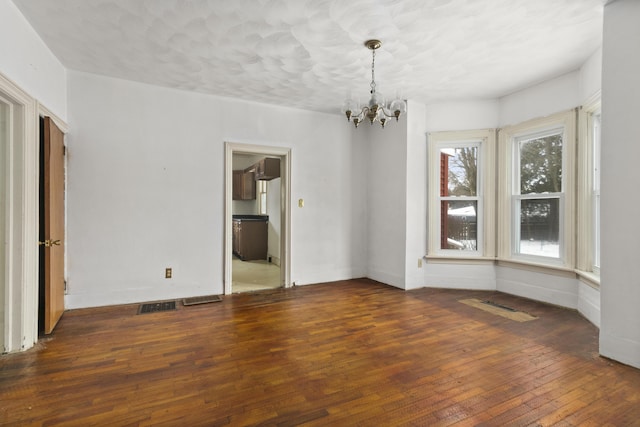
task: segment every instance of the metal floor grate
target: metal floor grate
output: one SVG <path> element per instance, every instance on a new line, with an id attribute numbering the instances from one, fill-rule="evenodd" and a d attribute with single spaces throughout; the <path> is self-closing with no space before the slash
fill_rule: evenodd
<path id="1" fill-rule="evenodd" d="M 201 304 L 217 302 L 218 302 L 222 301 L 220 297 L 216 295 L 208 295 L 210 296 L 205 296 L 186 298 L 183 299 L 183 305 L 186 306 Z"/>
<path id="2" fill-rule="evenodd" d="M 489 300 L 482 301 L 483 304 L 486 304 L 495 307 L 513 312 L 517 312 L 519 311 L 515 309 Z"/>
<path id="3" fill-rule="evenodd" d="M 176 310 L 176 301 L 167 301 L 163 302 L 149 303 L 141 304 L 138 311 L 138 314 L 144 314 L 158 312 Z"/>

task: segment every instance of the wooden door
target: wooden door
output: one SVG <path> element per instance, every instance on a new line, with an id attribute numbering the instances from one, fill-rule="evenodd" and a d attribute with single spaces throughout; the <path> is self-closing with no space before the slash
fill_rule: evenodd
<path id="1" fill-rule="evenodd" d="M 65 215 L 64 196 L 64 154 L 63 133 L 49 117 L 45 117 L 43 129 L 44 183 L 43 191 L 44 195 L 43 223 L 45 240 L 40 242 L 44 247 L 44 334 L 50 334 L 63 314 L 64 308 L 64 256 L 65 248 L 64 239 L 65 235 L 64 222 Z"/>

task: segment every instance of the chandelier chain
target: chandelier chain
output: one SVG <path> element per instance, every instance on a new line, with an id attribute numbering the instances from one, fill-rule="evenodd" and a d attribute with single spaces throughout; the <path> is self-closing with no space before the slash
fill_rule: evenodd
<path id="1" fill-rule="evenodd" d="M 371 94 L 373 94 L 376 92 L 375 73 L 375 54 L 376 52 L 374 48 L 372 51 L 372 70 L 371 68 L 372 76 L 372 80 L 370 85 L 371 87 Z"/>

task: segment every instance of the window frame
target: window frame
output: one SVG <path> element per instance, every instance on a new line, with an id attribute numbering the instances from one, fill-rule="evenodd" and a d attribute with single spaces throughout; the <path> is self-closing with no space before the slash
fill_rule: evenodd
<path id="1" fill-rule="evenodd" d="M 498 172 L 498 258 L 502 260 L 543 265 L 568 267 L 573 268 L 575 254 L 574 233 L 575 213 L 574 192 L 576 167 L 575 156 L 576 122 L 577 124 L 576 110 L 574 109 L 545 117 L 528 121 L 512 126 L 504 127 L 498 131 L 499 156 L 500 160 Z M 562 190 L 559 196 L 560 212 L 559 235 L 559 258 L 528 254 L 523 254 L 516 250 L 519 244 L 520 217 L 515 215 L 518 211 L 514 205 L 524 198 L 520 195 L 519 180 L 519 163 L 514 160 L 520 154 L 517 145 L 519 141 L 552 134 L 561 129 L 563 134 L 562 161 Z M 533 194 L 528 198 L 537 199 L 550 198 L 550 194 Z"/>
<path id="2" fill-rule="evenodd" d="M 256 180 L 256 187 L 258 207 L 258 212 L 262 215 L 267 215 L 267 181 L 261 180 Z"/>
<path id="3" fill-rule="evenodd" d="M 596 197 L 600 195 L 599 180 L 599 175 L 595 170 L 599 161 L 601 141 L 601 135 L 594 141 L 594 115 L 601 115 L 601 94 L 597 91 L 581 108 L 579 112 L 580 127 L 578 158 L 579 163 L 577 197 L 577 201 L 580 213 L 577 218 L 577 249 L 576 271 L 591 274 L 589 282 L 598 287 L 600 270 L 597 264 L 598 238 L 601 227 L 596 211 L 597 202 Z"/>
<path id="4" fill-rule="evenodd" d="M 428 134 L 428 217 L 427 258 L 470 258 L 475 259 L 488 257 L 494 260 L 495 254 L 495 139 L 495 129 L 486 130 L 434 132 Z M 477 156 L 477 196 L 440 196 L 440 153 L 442 149 L 451 148 L 463 148 L 473 146 L 478 147 Z M 477 200 L 476 217 L 476 234 L 477 242 L 475 250 L 441 249 L 442 220 L 441 215 L 441 201 L 462 201 L 464 200 Z"/>
<path id="5" fill-rule="evenodd" d="M 556 263 L 560 258 L 563 251 L 563 241 L 562 237 L 563 225 L 563 221 L 560 220 L 558 225 L 559 231 L 559 246 L 558 257 L 548 257 L 541 255 L 523 253 L 520 246 L 521 238 L 521 205 L 523 200 L 534 200 L 557 199 L 560 213 L 559 218 L 563 218 L 565 189 L 564 178 L 565 156 L 564 144 L 565 134 L 563 127 L 553 127 L 543 129 L 539 132 L 519 134 L 512 139 L 513 147 L 513 161 L 512 210 L 513 217 L 512 232 L 512 255 L 526 259 L 537 260 L 543 259 L 547 262 L 552 263 Z M 537 139 L 540 139 L 558 134 L 562 135 L 563 146 L 562 149 L 562 167 L 563 169 L 561 191 L 552 193 L 533 193 L 521 194 L 521 150 L 520 143 Z"/>
<path id="6" fill-rule="evenodd" d="M 593 258 L 591 264 L 591 271 L 599 276 L 600 270 L 601 216 L 600 212 L 601 206 L 600 199 L 601 201 L 600 193 L 601 183 L 600 179 L 601 169 L 601 112 L 599 110 L 590 115 L 589 123 L 591 131 L 591 136 L 590 140 L 593 159 L 592 171 L 593 175 L 591 182 L 592 184 L 592 198 L 591 209 L 593 217 L 591 226 L 592 234 L 592 240 L 591 249 Z M 597 132 L 595 131 L 596 123 L 598 128 Z M 597 122 L 594 119 L 597 115 Z"/>

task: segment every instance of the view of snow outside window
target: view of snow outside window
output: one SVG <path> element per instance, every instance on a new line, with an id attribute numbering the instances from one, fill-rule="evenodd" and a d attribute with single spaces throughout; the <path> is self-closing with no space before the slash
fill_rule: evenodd
<path id="1" fill-rule="evenodd" d="M 441 249 L 452 249 L 476 251 L 478 247 L 478 162 L 478 146 L 473 146 L 454 148 L 444 148 L 440 150 L 441 162 L 441 183 L 440 188 L 441 214 Z"/>
<path id="2" fill-rule="evenodd" d="M 516 208 L 520 222 L 519 235 L 516 251 L 521 254 L 560 258 L 560 231 L 562 180 L 562 164 L 563 134 L 561 132 L 541 137 L 518 140 L 519 160 L 519 195 L 516 199 Z"/>

